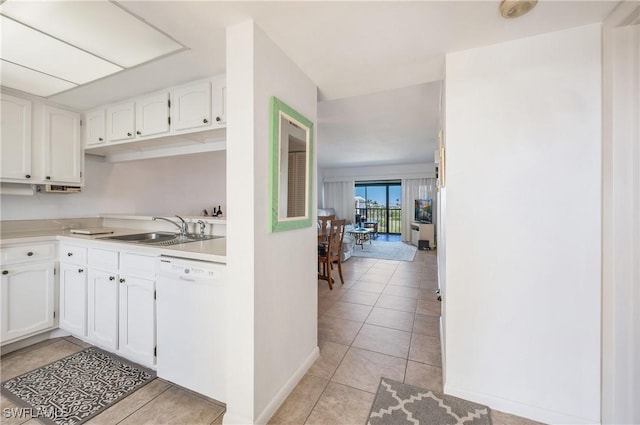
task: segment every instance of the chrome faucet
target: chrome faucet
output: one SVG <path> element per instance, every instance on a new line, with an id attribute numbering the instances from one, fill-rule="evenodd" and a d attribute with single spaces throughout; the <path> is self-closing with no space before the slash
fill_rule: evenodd
<path id="1" fill-rule="evenodd" d="M 205 235 L 206 224 L 204 221 L 200 220 L 198 220 L 197 223 L 199 225 L 200 231 L 200 235 L 203 236 Z"/>
<path id="2" fill-rule="evenodd" d="M 173 224 L 180 229 L 180 234 L 181 236 L 185 236 L 188 232 L 188 226 L 185 220 L 181 217 L 177 215 L 174 217 L 176 217 L 182 222 L 180 223 L 179 223 L 173 220 L 167 218 L 161 217 L 152 217 L 152 221 L 161 220 L 166 221 Z"/>

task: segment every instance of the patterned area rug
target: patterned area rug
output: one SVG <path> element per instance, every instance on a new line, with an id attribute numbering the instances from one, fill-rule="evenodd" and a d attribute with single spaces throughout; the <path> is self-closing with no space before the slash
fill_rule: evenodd
<path id="1" fill-rule="evenodd" d="M 362 257 L 391 260 L 412 261 L 414 259 L 417 249 L 416 247 L 410 244 L 402 242 L 394 242 L 378 241 L 374 239 L 371 243 L 367 242 L 364 243 L 363 247 L 357 245 L 354 248 L 353 256 Z"/>
<path id="2" fill-rule="evenodd" d="M 485 425 L 491 425 L 490 411 L 488 407 L 453 397 L 394 381 L 386 378 L 382 378 L 369 416 L 368 425 Z"/>
<path id="3" fill-rule="evenodd" d="M 2 394 L 12 400 L 19 406 L 24 406 L 31 415 L 46 424 L 67 425 L 81 424 L 116 402 L 150 382 L 156 377 L 153 371 L 96 348 L 89 348 L 32 371 L 6 381 L 2 385 Z"/>

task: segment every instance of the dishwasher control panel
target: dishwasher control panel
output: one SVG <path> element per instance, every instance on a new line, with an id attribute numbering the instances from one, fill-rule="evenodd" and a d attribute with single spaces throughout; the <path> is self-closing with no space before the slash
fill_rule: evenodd
<path id="1" fill-rule="evenodd" d="M 218 265 L 214 263 L 204 263 L 201 265 L 193 261 L 184 261 L 160 258 L 159 274 L 190 277 L 195 278 L 215 279 L 221 273 L 215 268 L 224 267 L 223 265 Z"/>

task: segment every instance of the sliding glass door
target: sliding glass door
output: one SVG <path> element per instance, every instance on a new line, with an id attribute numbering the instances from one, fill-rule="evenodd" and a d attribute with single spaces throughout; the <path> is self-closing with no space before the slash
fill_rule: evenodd
<path id="1" fill-rule="evenodd" d="M 402 204 L 402 193 L 400 181 L 364 181 L 355 183 L 355 218 L 367 223 L 376 223 L 377 227 L 378 233 L 401 234 Z"/>

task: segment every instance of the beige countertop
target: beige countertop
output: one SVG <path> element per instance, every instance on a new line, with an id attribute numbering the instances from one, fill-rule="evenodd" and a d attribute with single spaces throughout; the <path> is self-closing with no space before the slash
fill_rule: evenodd
<path id="1" fill-rule="evenodd" d="M 220 238 L 179 244 L 167 246 L 158 246 L 101 239 L 110 236 L 145 233 L 150 230 L 123 228 L 113 228 L 105 227 L 100 229 L 113 232 L 112 234 L 86 235 L 72 233 L 68 230 L 44 230 L 11 232 L 3 233 L 0 238 L 0 246 L 11 244 L 56 241 L 71 243 L 80 241 L 92 244 L 108 244 L 116 249 L 152 253 L 156 253 L 160 255 L 212 262 L 226 263 L 226 238 Z"/>

